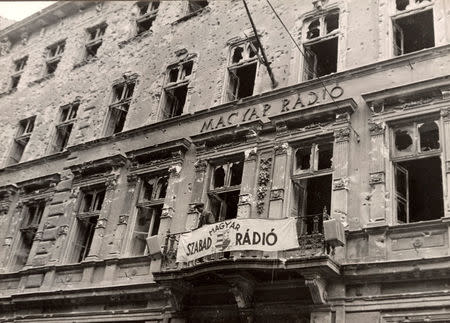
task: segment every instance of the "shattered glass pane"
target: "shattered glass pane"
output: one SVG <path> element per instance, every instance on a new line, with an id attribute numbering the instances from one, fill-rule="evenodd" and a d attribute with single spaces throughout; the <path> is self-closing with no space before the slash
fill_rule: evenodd
<path id="1" fill-rule="evenodd" d="M 296 168 L 302 170 L 309 170 L 310 168 L 310 157 L 311 151 L 308 147 L 307 149 L 298 149 L 296 153 Z"/>
<path id="2" fill-rule="evenodd" d="M 241 47 L 236 47 L 233 52 L 232 59 L 232 63 L 237 63 L 243 59 L 243 48 Z"/>
<path id="3" fill-rule="evenodd" d="M 397 130 L 395 133 L 395 146 L 398 151 L 411 151 L 413 142 L 412 138 L 408 132 L 409 131 L 403 130 Z"/>
<path id="4" fill-rule="evenodd" d="M 223 187 L 225 183 L 225 171 L 223 167 L 221 166 L 217 168 L 216 168 L 214 172 L 214 188 L 216 188 Z"/>
<path id="5" fill-rule="evenodd" d="M 419 126 L 418 131 L 419 129 L 420 139 L 420 147 L 421 151 L 427 151 L 431 150 L 438 149 L 440 148 L 439 137 L 439 129 L 436 123 L 434 122 L 427 122 Z"/>
<path id="6" fill-rule="evenodd" d="M 308 27 L 307 35 L 307 39 L 310 39 L 315 38 L 320 36 L 320 22 L 317 18 L 317 20 L 312 21 Z"/>

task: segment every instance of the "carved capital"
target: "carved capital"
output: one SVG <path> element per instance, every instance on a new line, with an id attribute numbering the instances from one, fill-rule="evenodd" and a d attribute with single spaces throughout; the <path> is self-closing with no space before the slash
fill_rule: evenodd
<path id="1" fill-rule="evenodd" d="M 43 232 L 41 231 L 37 231 L 34 238 L 34 241 L 41 241 L 43 236 Z"/>
<path id="2" fill-rule="evenodd" d="M 280 155 L 285 154 L 287 153 L 288 145 L 287 143 L 282 143 L 284 144 L 276 144 L 274 147 L 275 156 L 276 155 Z"/>
<path id="3" fill-rule="evenodd" d="M 333 189 L 334 191 L 339 190 L 347 190 L 349 189 L 350 179 L 348 178 L 338 178 L 333 180 Z"/>
<path id="4" fill-rule="evenodd" d="M 248 149 L 244 151 L 245 161 L 255 161 L 257 158 L 257 149 L 258 148 L 254 147 L 250 149 Z"/>
<path id="5" fill-rule="evenodd" d="M 106 227 L 107 219 L 105 218 L 100 218 L 102 219 L 98 219 L 97 224 L 95 228 L 96 229 L 105 229 Z"/>
<path id="6" fill-rule="evenodd" d="M 272 189 L 270 193 L 270 200 L 275 200 L 284 199 L 284 189 Z"/>
<path id="7" fill-rule="evenodd" d="M 312 0 L 312 3 L 315 9 L 318 10 L 322 10 L 328 0 Z"/>
<path id="8" fill-rule="evenodd" d="M 127 225 L 129 217 L 129 215 L 127 214 L 121 214 L 120 216 L 119 214 L 119 219 L 118 224 L 121 225 Z"/>
<path id="9" fill-rule="evenodd" d="M 127 176 L 127 181 L 129 185 L 129 186 L 136 185 L 137 182 L 139 178 L 138 175 L 135 174 L 131 174 Z"/>
<path id="10" fill-rule="evenodd" d="M 277 135 L 286 133 L 288 131 L 288 127 L 286 122 L 282 121 L 278 122 L 275 125 Z"/>
<path id="11" fill-rule="evenodd" d="M 170 174 L 170 176 L 175 177 L 179 177 L 180 175 L 180 173 L 182 169 L 181 165 L 171 165 L 168 170 Z"/>
<path id="12" fill-rule="evenodd" d="M 372 122 L 370 122 L 369 125 L 369 131 L 371 136 L 383 135 L 385 130 L 385 128 L 383 124 Z"/>
<path id="13" fill-rule="evenodd" d="M 369 180 L 369 184 L 372 185 L 380 184 L 385 182 L 385 173 L 383 172 L 378 172 L 374 173 L 371 173 L 370 176 Z"/>
<path id="14" fill-rule="evenodd" d="M 113 176 L 106 179 L 105 183 L 106 189 L 107 191 L 114 190 L 115 190 L 118 183 L 118 176 L 116 175 L 117 176 Z"/>
<path id="15" fill-rule="evenodd" d="M 67 225 L 62 225 L 58 227 L 57 234 L 58 237 L 63 235 L 67 235 L 69 230 L 69 226 Z"/>
<path id="16" fill-rule="evenodd" d="M 196 173 L 197 172 L 205 172 L 207 167 L 207 162 L 204 160 L 197 160 L 194 165 Z"/>
<path id="17" fill-rule="evenodd" d="M 350 139 L 351 129 L 347 127 L 348 128 L 344 128 L 335 130 L 334 135 L 336 143 L 337 142 L 342 142 L 349 141 Z"/>
<path id="18" fill-rule="evenodd" d="M 10 42 L 8 37 L 5 37 L 1 39 L 0 44 L 0 56 L 8 55 L 11 49 L 11 42 Z"/>
<path id="19" fill-rule="evenodd" d="M 446 108 L 445 108 L 443 109 L 442 109 L 440 113 L 444 120 L 445 121 L 449 121 L 450 119 L 450 109 Z"/>
<path id="20" fill-rule="evenodd" d="M 11 246 L 11 245 L 13 238 L 11 237 L 6 237 L 4 241 L 4 245 L 7 246 Z"/>
<path id="21" fill-rule="evenodd" d="M 70 198 L 76 199 L 78 196 L 80 192 L 80 188 L 78 187 L 74 188 L 73 187 L 70 194 Z"/>
<path id="22" fill-rule="evenodd" d="M 305 278 L 305 285 L 309 288 L 311 295 L 314 304 L 323 304 L 325 303 L 327 298 L 326 287 L 326 281 L 318 274 L 302 274 Z"/>
<path id="23" fill-rule="evenodd" d="M 27 32 L 23 32 L 20 37 L 21 37 L 21 41 L 22 45 L 27 45 L 29 37 L 29 33 Z"/>
<path id="24" fill-rule="evenodd" d="M 172 218 L 175 212 L 173 208 L 171 207 L 163 207 L 161 215 L 161 218 Z"/>

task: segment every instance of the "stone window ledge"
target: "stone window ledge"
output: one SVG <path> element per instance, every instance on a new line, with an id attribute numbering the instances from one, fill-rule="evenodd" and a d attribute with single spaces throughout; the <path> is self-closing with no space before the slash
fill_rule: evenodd
<path id="1" fill-rule="evenodd" d="M 30 87 L 33 86 L 37 84 L 39 84 L 54 77 L 56 75 L 53 73 L 51 74 L 49 74 L 41 78 L 34 81 L 28 83 L 29 88 Z"/>
<path id="2" fill-rule="evenodd" d="M 208 6 L 205 7 L 200 9 L 194 12 L 188 14 L 178 19 L 171 23 L 172 26 L 188 20 L 195 16 L 199 15 L 204 12 L 210 12 L 211 10 L 212 9 Z"/>
<path id="3" fill-rule="evenodd" d="M 134 42 L 139 42 L 143 39 L 153 34 L 153 32 L 150 28 L 150 30 L 134 36 L 126 40 L 119 42 L 118 46 L 121 48 L 125 47 L 128 44 Z"/>
<path id="4" fill-rule="evenodd" d="M 0 98 L 4 97 L 5 96 L 9 95 L 17 91 L 17 88 L 12 88 L 4 92 L 0 93 Z"/>
<path id="5" fill-rule="evenodd" d="M 81 67 L 86 65 L 92 63 L 96 62 L 98 59 L 98 57 L 96 56 L 88 60 L 84 59 L 78 63 L 74 64 L 73 69 L 74 70 Z"/>

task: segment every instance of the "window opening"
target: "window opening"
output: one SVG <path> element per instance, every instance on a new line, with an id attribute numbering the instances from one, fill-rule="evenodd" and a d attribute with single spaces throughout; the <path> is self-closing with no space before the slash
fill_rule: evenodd
<path id="1" fill-rule="evenodd" d="M 59 120 L 61 121 L 56 126 L 56 132 L 51 151 L 54 153 L 63 151 L 66 147 L 68 143 L 76 118 L 79 105 L 79 101 L 69 105 L 64 106 L 61 108 Z"/>
<path id="2" fill-rule="evenodd" d="M 18 130 L 13 142 L 13 144 L 8 161 L 8 165 L 19 163 L 23 155 L 25 149 L 30 139 L 32 131 L 34 130 L 35 116 L 19 121 Z"/>
<path id="3" fill-rule="evenodd" d="M 227 97 L 228 101 L 231 101 L 251 96 L 253 95 L 258 63 L 258 55 L 259 49 L 256 41 L 252 40 L 242 44 L 238 45 L 231 49 L 230 64 L 228 68 L 228 80 Z"/>
<path id="4" fill-rule="evenodd" d="M 17 88 L 23 72 L 27 62 L 28 58 L 28 56 L 26 56 L 22 58 L 15 61 L 14 62 L 14 72 L 12 76 L 11 77 L 11 84 L 10 89 L 15 89 Z"/>
<path id="5" fill-rule="evenodd" d="M 107 26 L 105 23 L 103 23 L 96 26 L 87 29 L 87 32 L 89 36 L 89 39 L 85 46 L 86 48 L 85 60 L 90 60 L 95 57 L 96 57 L 98 49 L 101 47 L 103 40 L 103 36 L 105 33 Z"/>
<path id="6" fill-rule="evenodd" d="M 333 12 L 322 16 L 310 22 L 307 28 L 306 35 L 306 41 L 304 45 L 305 52 L 304 71 L 304 78 L 307 80 L 337 72 L 338 43 L 339 23 L 339 13 Z"/>
<path id="7" fill-rule="evenodd" d="M 77 216 L 77 231 L 74 246 L 74 260 L 81 263 L 89 254 L 96 227 L 105 196 L 106 191 L 104 187 L 94 189 L 86 190 L 82 190 L 82 197 Z"/>
<path id="8" fill-rule="evenodd" d="M 413 122 L 407 125 L 395 128 L 393 130 L 394 147 L 393 152 L 393 157 L 408 156 L 417 156 L 421 154 L 440 150 L 439 127 L 435 119 L 423 122 Z"/>
<path id="9" fill-rule="evenodd" d="M 243 169 L 243 161 L 236 161 L 220 165 L 217 165 L 212 172 L 211 184 L 208 192 L 210 213 L 211 212 L 216 222 L 236 218 L 237 214 L 240 190 L 240 186 L 242 181 Z"/>
<path id="10" fill-rule="evenodd" d="M 14 257 L 14 270 L 18 270 L 24 267 L 27 263 L 33 242 L 35 238 L 38 227 L 43 215 L 45 208 L 45 201 L 41 201 L 26 205 L 25 212 L 20 228 L 19 240 Z"/>
<path id="11" fill-rule="evenodd" d="M 153 1 L 151 2 L 138 2 L 137 4 L 139 11 L 139 16 L 136 21 L 137 33 L 138 35 L 150 30 L 156 18 L 156 17 L 160 3 L 159 1 Z"/>
<path id="12" fill-rule="evenodd" d="M 46 70 L 47 74 L 53 74 L 56 70 L 62 57 L 62 55 L 65 49 L 65 41 L 62 41 L 48 47 L 47 46 L 47 51 Z"/>
<path id="13" fill-rule="evenodd" d="M 432 2 L 429 0 L 396 0 L 396 6 L 397 10 L 401 11 L 405 10 L 409 10 L 417 8 L 423 5 L 429 4 Z"/>
<path id="14" fill-rule="evenodd" d="M 397 221 L 400 223 L 407 223 L 437 219 L 441 218 L 444 214 L 443 203 L 443 195 L 442 178 L 441 161 L 439 157 L 435 156 L 429 158 L 419 159 L 395 163 L 395 179 L 397 211 Z"/>
<path id="15" fill-rule="evenodd" d="M 190 77 L 192 73 L 193 67 L 193 60 L 188 60 L 190 61 L 181 62 L 168 68 L 167 84 L 164 89 L 164 98 L 163 119 L 168 119 L 182 114 L 185 105 L 188 92 L 188 86 Z"/>
<path id="16" fill-rule="evenodd" d="M 208 6 L 208 1 L 194 0 L 189 0 L 188 3 L 188 13 L 192 13 L 197 11 Z"/>
<path id="17" fill-rule="evenodd" d="M 109 114 L 107 127 L 105 133 L 106 137 L 120 132 L 123 130 L 128 112 L 132 96 L 134 92 L 136 79 L 131 81 L 122 83 L 113 86 L 113 98 L 112 103 L 109 108 Z"/>
<path id="18" fill-rule="evenodd" d="M 295 162 L 296 168 L 293 173 L 309 173 L 317 171 L 328 170 L 332 169 L 333 147 L 333 143 L 322 143 L 318 144 L 314 143 L 309 146 L 301 147 L 296 150 L 295 157 Z"/>
<path id="19" fill-rule="evenodd" d="M 146 177 L 142 178 L 142 183 L 140 195 L 136 206 L 138 209 L 136 221 L 133 233 L 132 242 L 131 254 L 136 256 L 143 255 L 148 253 L 146 241 L 146 238 L 157 235 L 159 230 L 161 214 L 167 192 L 168 184 L 168 175 L 160 175 L 162 176 Z"/>
<path id="20" fill-rule="evenodd" d="M 420 138 L 420 150 L 422 151 L 426 151 L 435 150 L 440 148 L 439 137 L 439 130 L 438 125 L 434 122 L 426 122 L 418 127 Z"/>
<path id="21" fill-rule="evenodd" d="M 433 10 L 425 10 L 427 11 L 414 12 L 405 17 L 396 18 L 393 20 L 394 38 L 394 55 L 401 55 L 421 50 L 427 48 L 435 47 L 434 35 L 433 14 Z"/>

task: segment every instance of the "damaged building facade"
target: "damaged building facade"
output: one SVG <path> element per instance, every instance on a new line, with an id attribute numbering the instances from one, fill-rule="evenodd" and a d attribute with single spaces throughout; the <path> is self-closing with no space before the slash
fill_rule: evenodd
<path id="1" fill-rule="evenodd" d="M 252 28 L 242 0 L 207 1 L 117 2 L 60 2 L 0 31 L 0 163 L 0 322 L 320 322 L 450 322 L 450 145 L 450 8 L 447 0 L 379 0 L 247 1 L 256 29 Z M 271 252 L 251 247 L 215 253 L 189 261 L 176 261 L 183 237 L 210 227 L 220 229 L 233 223 L 274 224 L 289 220 L 295 228 L 296 247 Z M 332 244 L 323 227 L 327 222 L 341 223 L 346 232 L 341 245 Z M 253 235 L 268 245 L 276 243 L 270 226 L 264 237 Z M 198 252 L 211 247 L 207 239 L 187 250 Z M 239 237 L 240 244 L 250 244 L 250 228 Z M 297 44 L 290 37 L 270 7 L 271 3 Z"/>

